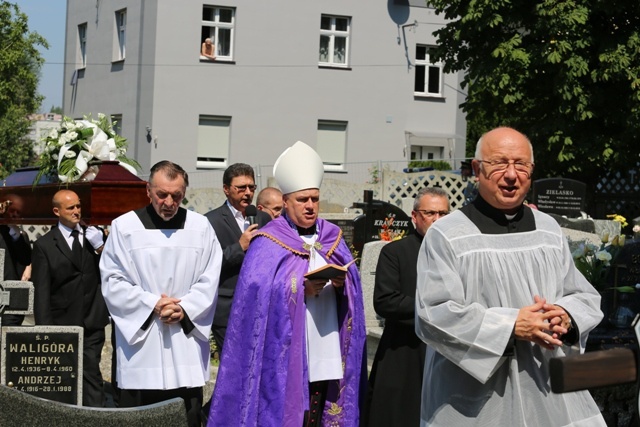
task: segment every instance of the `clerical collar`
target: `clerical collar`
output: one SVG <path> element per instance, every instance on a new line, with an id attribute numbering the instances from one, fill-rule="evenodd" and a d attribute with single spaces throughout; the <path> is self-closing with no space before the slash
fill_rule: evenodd
<path id="1" fill-rule="evenodd" d="M 284 217 L 291 228 L 297 231 L 298 235 L 303 236 L 311 235 L 315 235 L 317 232 L 317 220 L 311 227 L 307 228 L 303 228 L 298 226 L 292 222 L 290 218 L 286 215 L 286 212 L 283 212 L 282 216 Z"/>
<path id="2" fill-rule="evenodd" d="M 500 210 L 492 206 L 478 195 L 473 202 L 460 209 L 480 230 L 483 234 L 499 234 L 530 231 L 535 230 L 535 218 L 530 208 L 523 205 L 514 215 L 507 216 Z"/>
<path id="3" fill-rule="evenodd" d="M 159 216 L 151 204 L 150 204 L 144 208 L 136 210 L 135 212 L 138 216 L 146 229 L 183 229 L 186 221 L 186 217 L 187 211 L 183 208 L 179 208 L 176 214 L 170 220 L 166 221 Z"/>

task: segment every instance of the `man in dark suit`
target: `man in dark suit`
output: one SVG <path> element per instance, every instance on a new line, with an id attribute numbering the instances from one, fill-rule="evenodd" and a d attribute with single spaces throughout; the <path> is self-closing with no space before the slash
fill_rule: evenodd
<path id="1" fill-rule="evenodd" d="M 212 333 L 221 354 L 233 297 L 240 269 L 251 239 L 257 228 L 266 224 L 272 218 L 266 213 L 258 210 L 256 217 L 252 219 L 248 218 L 245 213 L 247 206 L 251 205 L 256 188 L 253 169 L 249 164 L 237 163 L 228 167 L 223 174 L 223 190 L 228 200 L 220 207 L 205 214 L 215 231 L 223 252 L 223 256 L 217 302 L 212 329 Z"/>
<path id="2" fill-rule="evenodd" d="M 0 225 L 0 248 L 5 249 L 5 258 L 3 271 L 5 280 L 16 280 L 29 281 L 31 277 L 31 247 L 28 238 L 17 225 Z M 22 217 L 23 201 L 20 196 L 13 194 L 8 194 L 5 201 L 0 204 L 0 211 L 4 218 L 13 219 L 17 219 Z M 24 319 L 24 315 L 6 314 L 2 314 L 2 326 L 20 326 Z"/>
<path id="3" fill-rule="evenodd" d="M 374 293 L 374 310 L 385 319 L 385 326 L 375 356 L 369 381 L 369 387 L 360 425 L 369 427 L 384 426 L 418 426 L 420 422 L 422 379 L 426 353 L 426 346 L 415 333 L 415 302 L 418 253 L 427 230 L 435 221 L 449 213 L 449 204 L 448 195 L 443 189 L 436 187 L 428 187 L 420 190 L 415 198 L 412 213 L 412 220 L 415 226 L 415 232 L 403 239 L 389 243 L 382 248 L 376 269 Z"/>
<path id="4" fill-rule="evenodd" d="M 36 325 L 72 325 L 84 327 L 83 370 L 83 406 L 103 407 L 105 395 L 99 366 L 102 348 L 105 341 L 105 327 L 108 323 L 108 312 L 100 288 L 99 258 L 98 251 L 102 250 L 104 239 L 103 233 L 95 227 L 81 227 L 81 203 L 76 193 L 69 190 L 60 190 L 53 197 L 53 212 L 59 219 L 58 225 L 34 243 L 32 258 L 32 276 L 35 290 L 34 313 Z"/>

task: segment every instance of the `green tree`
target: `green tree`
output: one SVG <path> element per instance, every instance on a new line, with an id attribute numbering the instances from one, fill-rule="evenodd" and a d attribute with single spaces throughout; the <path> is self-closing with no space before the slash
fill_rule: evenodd
<path id="1" fill-rule="evenodd" d="M 46 40 L 35 32 L 30 32 L 28 28 L 27 16 L 21 12 L 17 5 L 1 0 L 0 5 L 0 161 L 3 165 L 0 169 L 0 177 L 5 177 L 19 167 L 28 165 L 32 159 L 33 151 L 32 143 L 28 138 L 30 122 L 27 118 L 28 114 L 37 112 L 42 102 L 42 96 L 37 94 L 37 88 L 40 70 L 44 61 L 37 49 L 38 45 L 48 48 Z"/>
<path id="2" fill-rule="evenodd" d="M 468 144 L 473 146 L 482 133 L 497 125 L 513 126 L 528 135 L 534 146 L 537 176 L 568 176 L 593 184 L 600 171 L 617 168 L 626 170 L 639 160 L 640 110 L 640 2 L 624 0 L 427 0 L 428 4 L 452 21 L 436 32 L 439 44 L 433 55 L 444 62 L 446 71 L 467 71 L 462 87 L 467 88 L 468 97 L 463 107 L 468 119 Z"/>
<path id="3" fill-rule="evenodd" d="M 48 112 L 56 114 L 61 114 L 62 116 L 63 112 L 62 107 L 58 106 L 53 106 L 52 104 L 50 111 Z"/>

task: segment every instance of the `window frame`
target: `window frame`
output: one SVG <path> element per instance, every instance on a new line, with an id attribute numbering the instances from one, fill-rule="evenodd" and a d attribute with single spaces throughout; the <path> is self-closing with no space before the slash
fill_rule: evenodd
<path id="1" fill-rule="evenodd" d="M 350 46 L 352 22 L 352 18 L 349 16 L 321 14 L 320 27 L 320 39 L 318 63 L 321 67 L 340 68 L 350 68 Z M 344 63 L 336 62 L 335 59 L 335 52 L 336 38 L 344 38 L 345 47 L 344 48 Z M 322 43 L 323 37 L 328 37 L 329 41 L 327 50 L 326 61 L 322 61 Z M 336 30 L 336 19 L 346 19 L 347 21 L 346 30 Z M 322 29 L 323 18 L 330 18 L 330 29 Z"/>
<path id="2" fill-rule="evenodd" d="M 204 4 L 202 9 L 201 36 L 202 39 L 199 43 L 204 43 L 204 39 L 208 37 L 212 38 L 214 47 L 215 61 L 206 60 L 210 62 L 223 61 L 230 62 L 234 60 L 234 47 L 236 16 L 236 7 L 221 6 L 209 4 Z M 221 30 L 229 30 L 228 50 L 228 54 L 224 55 L 220 53 L 219 44 L 220 34 Z M 222 10 L 227 10 L 231 12 L 231 22 L 220 21 L 221 13 Z M 204 19 L 205 9 L 213 9 L 213 13 L 214 21 L 209 21 Z M 198 46 L 198 52 L 200 52 L 200 46 Z M 205 31 L 208 27 L 209 31 Z"/>
<path id="3" fill-rule="evenodd" d="M 317 129 L 316 150 L 323 160 L 323 166 L 325 171 L 345 171 L 345 167 L 347 160 L 348 128 L 348 121 L 340 120 L 335 120 L 319 119 L 317 123 Z M 331 153 L 335 153 L 339 150 L 334 150 L 322 146 L 324 142 L 321 132 L 324 130 L 325 132 L 331 129 L 321 129 L 322 126 L 329 127 L 342 128 L 341 131 L 344 138 L 339 142 L 342 144 L 341 151 L 341 158 L 339 162 L 324 162 L 326 158 L 333 160 Z M 331 138 L 327 138 L 327 142 L 331 142 Z"/>
<path id="4" fill-rule="evenodd" d="M 77 40 L 76 63 L 76 69 L 86 69 L 86 47 L 87 31 L 88 27 L 87 22 L 77 25 Z"/>
<path id="5" fill-rule="evenodd" d="M 217 169 L 226 168 L 229 162 L 229 158 L 231 141 L 231 134 L 232 116 L 227 116 L 202 114 L 198 116 L 198 132 L 196 148 L 196 165 L 197 169 Z M 208 141 L 202 141 L 204 130 L 205 132 L 203 121 L 226 123 L 226 141 L 213 141 L 213 147 L 202 147 Z M 224 157 L 217 158 L 213 158 L 199 155 L 207 148 L 208 148 L 212 151 L 220 150 L 225 152 Z M 216 143 L 221 146 L 216 147 Z M 224 147 L 221 145 L 227 145 Z"/>
<path id="6" fill-rule="evenodd" d="M 414 95 L 421 97 L 444 98 L 444 64 L 441 62 L 431 62 L 429 51 L 436 46 L 425 44 L 416 44 L 414 64 Z M 436 69 L 439 80 L 437 84 L 438 88 L 437 92 L 430 91 L 431 76 L 430 71 Z M 419 83 L 418 67 L 425 69 L 422 73 L 422 91 L 417 90 Z M 425 48 L 425 55 L 424 59 L 418 59 L 418 49 L 422 47 Z"/>
<path id="7" fill-rule="evenodd" d="M 124 61 L 126 57 L 126 35 L 127 13 L 127 9 L 125 8 L 119 10 L 115 12 L 115 32 L 114 43 L 113 62 Z"/>

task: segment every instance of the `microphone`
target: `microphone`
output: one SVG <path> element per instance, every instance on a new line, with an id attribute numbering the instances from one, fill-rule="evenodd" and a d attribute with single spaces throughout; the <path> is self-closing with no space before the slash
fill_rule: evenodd
<path id="1" fill-rule="evenodd" d="M 250 205 L 246 207 L 245 211 L 245 215 L 248 221 L 249 221 L 249 225 L 252 225 L 256 223 L 257 209 L 254 205 Z"/>

